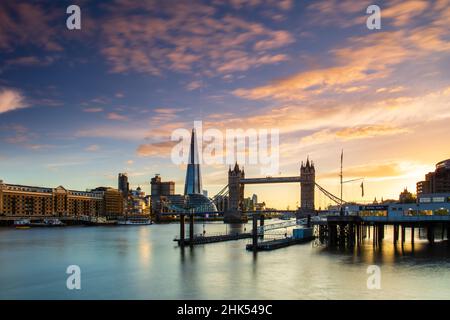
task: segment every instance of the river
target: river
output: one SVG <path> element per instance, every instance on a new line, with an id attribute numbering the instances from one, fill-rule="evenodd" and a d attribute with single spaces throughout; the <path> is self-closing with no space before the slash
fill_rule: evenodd
<path id="1" fill-rule="evenodd" d="M 182 250 L 172 240 L 178 232 L 178 223 L 146 226 L 36 228 L 21 230 L 6 227 L 0 228 L 0 299 L 450 299 L 450 249 L 446 244 L 438 242 L 431 247 L 425 240 L 417 239 L 414 248 L 409 244 L 393 246 L 390 229 L 386 231 L 386 238 L 381 248 L 375 250 L 369 240 L 357 249 L 341 251 L 328 249 L 313 242 L 256 254 L 244 250 L 248 240 L 242 240 L 204 245 Z M 81 290 L 69 290 L 66 286 L 66 270 L 69 265 L 78 265 L 81 271 Z M 368 289 L 367 280 L 370 276 L 367 272 L 369 265 L 378 265 L 381 273 L 380 289 Z M 219 223 L 206 223 L 205 227 L 206 233 L 230 231 L 232 227 Z M 195 226 L 198 232 L 202 232 L 204 225 L 200 223 Z"/>

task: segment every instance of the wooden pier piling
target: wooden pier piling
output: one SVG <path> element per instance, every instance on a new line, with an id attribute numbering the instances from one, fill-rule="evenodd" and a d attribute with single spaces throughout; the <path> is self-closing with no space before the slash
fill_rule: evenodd
<path id="1" fill-rule="evenodd" d="M 396 224 L 394 224 L 393 227 L 393 243 L 396 244 L 398 240 L 399 232 L 399 226 Z"/>
<path id="2" fill-rule="evenodd" d="M 372 243 L 374 247 L 376 245 L 377 237 L 377 227 L 375 224 L 373 227 L 373 232 Z"/>
<path id="3" fill-rule="evenodd" d="M 194 215 L 192 212 L 190 215 L 190 227 L 189 231 L 190 237 L 190 245 L 192 246 L 194 239 Z"/>
<path id="4" fill-rule="evenodd" d="M 401 244 L 403 245 L 405 242 L 405 229 L 406 229 L 404 225 L 402 225 L 401 228 Z"/>
<path id="5" fill-rule="evenodd" d="M 252 233 L 252 239 L 253 251 L 256 252 L 257 252 L 258 235 L 257 230 L 258 217 L 255 213 L 252 217 L 253 226 Z"/>
<path id="6" fill-rule="evenodd" d="M 432 244 L 434 244 L 435 236 L 434 230 L 434 226 L 433 225 L 429 225 L 427 228 L 427 235 L 428 241 Z"/>
<path id="7" fill-rule="evenodd" d="M 362 245 L 366 240 L 371 238 L 374 247 L 381 246 L 385 238 L 386 226 L 392 227 L 393 233 L 393 244 L 397 245 L 400 241 L 402 248 L 410 236 L 410 245 L 414 245 L 417 228 L 419 233 L 419 238 L 421 237 L 422 231 L 427 233 L 427 239 L 432 244 L 436 241 L 436 237 L 440 240 L 448 240 L 449 246 L 450 223 L 445 221 L 441 222 L 431 221 L 390 221 L 386 220 L 374 221 L 367 221 L 356 216 L 349 216 L 347 217 L 337 216 L 328 217 L 328 222 L 313 223 L 317 228 L 320 240 L 326 241 L 327 245 L 331 247 L 350 248 L 356 245 Z M 407 234 L 406 229 L 410 229 L 410 234 Z"/>
<path id="8" fill-rule="evenodd" d="M 185 216 L 184 214 L 180 214 L 180 238 L 179 245 L 183 247 L 184 247 L 185 243 Z"/>

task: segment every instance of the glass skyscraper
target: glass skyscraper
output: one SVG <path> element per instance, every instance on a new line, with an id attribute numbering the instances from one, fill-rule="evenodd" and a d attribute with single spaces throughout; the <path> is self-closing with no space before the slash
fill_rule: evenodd
<path id="1" fill-rule="evenodd" d="M 202 194 L 202 182 L 199 162 L 197 141 L 195 129 L 192 130 L 190 147 L 189 160 L 187 167 L 184 195 L 198 194 Z"/>

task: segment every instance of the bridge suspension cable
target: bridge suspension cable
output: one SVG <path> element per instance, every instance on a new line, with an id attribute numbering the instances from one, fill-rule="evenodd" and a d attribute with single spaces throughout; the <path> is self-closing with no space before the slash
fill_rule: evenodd
<path id="1" fill-rule="evenodd" d="M 229 192 L 228 188 L 228 184 L 222 188 L 217 194 L 213 196 L 213 200 L 220 196 L 224 196 L 228 195 Z"/>
<path id="2" fill-rule="evenodd" d="M 315 183 L 315 184 L 322 193 L 334 202 L 339 205 L 346 203 L 344 200 L 334 195 L 322 187 L 317 183 Z"/>

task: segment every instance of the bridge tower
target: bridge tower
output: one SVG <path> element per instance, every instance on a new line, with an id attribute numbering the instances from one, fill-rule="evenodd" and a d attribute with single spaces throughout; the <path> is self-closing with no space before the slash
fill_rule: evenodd
<path id="1" fill-rule="evenodd" d="M 245 178 L 245 173 L 243 169 L 241 170 L 236 162 L 233 171 L 230 166 L 228 173 L 228 186 L 229 190 L 228 209 L 224 215 L 224 222 L 242 222 L 242 216 L 244 193 L 244 184 L 241 183 L 240 180 Z"/>
<path id="2" fill-rule="evenodd" d="M 301 204 L 300 209 L 301 213 L 306 213 L 310 214 L 314 213 L 315 207 L 314 203 L 315 197 L 315 169 L 314 164 L 311 160 L 311 163 L 308 157 L 305 165 L 302 160 L 300 172 L 301 182 Z"/>

